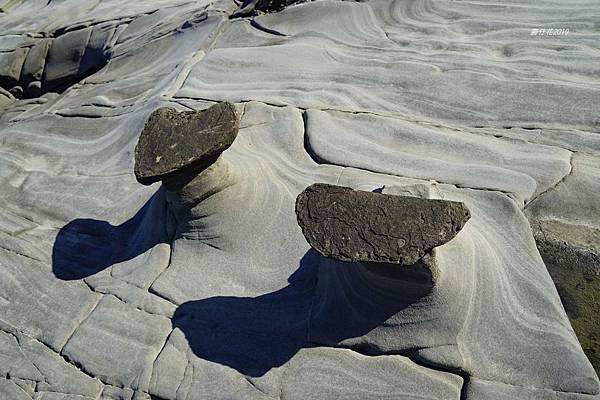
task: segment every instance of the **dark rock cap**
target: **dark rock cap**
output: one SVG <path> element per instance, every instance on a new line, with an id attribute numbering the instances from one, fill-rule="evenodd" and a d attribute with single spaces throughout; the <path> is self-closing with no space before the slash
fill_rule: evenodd
<path id="1" fill-rule="evenodd" d="M 345 187 L 318 183 L 308 187 L 298 195 L 296 202 L 296 213 L 298 222 L 308 243 L 316 250 L 323 255 L 337 260 L 349 262 L 374 262 L 413 265 L 433 249 L 453 239 L 471 217 L 469 211 L 463 203 L 441 200 L 425 199 L 360 191 Z"/>
<path id="2" fill-rule="evenodd" d="M 222 102 L 201 111 L 190 111 L 178 112 L 172 108 L 161 108 L 153 112 L 149 117 L 140 136 L 135 151 L 135 175 L 139 183 L 148 185 L 158 181 L 176 178 L 186 174 L 196 174 L 207 168 L 214 163 L 224 150 L 230 147 L 237 135 L 239 128 L 239 119 L 234 105 L 228 102 Z"/>

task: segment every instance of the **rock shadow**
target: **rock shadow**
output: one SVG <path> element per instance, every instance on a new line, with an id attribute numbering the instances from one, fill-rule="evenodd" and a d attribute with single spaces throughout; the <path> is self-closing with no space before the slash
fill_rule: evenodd
<path id="1" fill-rule="evenodd" d="M 288 279 L 289 285 L 276 291 L 255 297 L 218 296 L 184 303 L 178 307 L 172 319 L 173 328 L 179 328 L 184 334 L 192 351 L 199 358 L 230 367 L 247 376 L 260 377 L 273 368 L 281 366 L 291 359 L 301 348 L 317 347 L 324 344 L 309 341 L 309 333 L 312 307 L 314 302 L 320 268 L 331 268 L 332 264 L 314 250 L 310 250 L 303 257 L 298 268 Z M 356 321 L 344 335 L 336 326 L 347 326 L 347 320 L 352 315 L 336 315 L 329 321 L 338 341 L 363 335 L 381 325 L 407 305 L 406 301 L 399 301 L 396 307 L 386 306 L 383 312 L 379 312 L 367 320 Z M 346 263 L 338 263 L 335 267 L 344 268 Z M 344 300 L 343 294 L 338 300 Z M 332 298 L 339 298 L 334 293 Z"/>
<path id="2" fill-rule="evenodd" d="M 169 243 L 170 234 L 167 230 L 167 204 L 165 198 L 164 188 L 161 187 L 132 218 L 120 225 L 115 226 L 106 221 L 91 219 L 75 219 L 60 229 L 53 246 L 52 253 L 52 267 L 54 275 L 58 278 L 64 280 L 79 280 L 95 274 L 115 264 L 132 259 L 152 248 L 159 243 Z"/>

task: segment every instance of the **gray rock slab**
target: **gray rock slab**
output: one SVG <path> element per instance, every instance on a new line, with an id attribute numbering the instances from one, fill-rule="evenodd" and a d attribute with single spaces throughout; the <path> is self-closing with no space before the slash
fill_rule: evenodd
<path id="1" fill-rule="evenodd" d="M 15 383 L 8 379 L 2 377 L 0 380 L 0 395 L 2 398 L 14 400 L 31 400 L 31 396 L 27 395 L 29 394 L 21 388 Z"/>
<path id="2" fill-rule="evenodd" d="M 107 59 L 109 58 L 110 47 L 110 41 L 114 36 L 118 25 L 112 21 L 109 22 L 96 25 L 92 30 L 83 56 L 79 65 L 78 73 L 83 74 L 94 72 L 106 64 Z"/>
<path id="3" fill-rule="evenodd" d="M 100 305 L 75 333 L 68 359 L 93 377 L 110 379 L 99 398 L 204 398 L 277 399 L 282 392 L 321 399 L 341 393 L 385 396 L 385 388 L 398 396 L 454 398 L 459 381 L 438 372 L 460 370 L 474 386 L 476 381 L 491 382 L 489 390 L 462 390 L 467 400 L 505 394 L 504 398 L 596 398 L 597 381 L 571 329 L 521 210 L 523 204 L 558 183 L 569 171 L 569 151 L 590 155 L 597 150 L 597 6 L 589 1 L 541 1 L 534 5 L 518 0 L 498 6 L 491 3 L 370 1 L 359 3 L 332 1 L 313 2 L 250 20 L 228 20 L 234 1 L 147 0 L 143 2 L 103 1 L 52 2 L 34 0 L 14 2 L 0 20 L 0 47 L 5 54 L 50 32 L 75 32 L 114 23 L 117 27 L 109 42 L 111 58 L 105 67 L 65 93 L 47 93 L 33 100 L 8 100 L 0 115 L 0 252 L 0 328 L 60 348 L 99 299 L 83 282 L 65 282 L 53 274 L 51 255 L 57 233 L 74 219 L 91 219 L 117 227 L 137 215 L 159 187 L 137 184 L 134 174 L 134 148 L 148 114 L 161 107 L 198 110 L 220 101 L 234 101 L 242 116 L 239 135 L 211 171 L 205 170 L 180 193 L 161 200 L 177 223 L 171 258 L 163 272 L 165 253 L 142 253 L 87 280 L 93 290 L 112 292 L 124 300 L 117 305 Z M 294 201 L 301 190 L 318 181 L 357 189 L 430 196 L 468 204 L 473 216 L 456 238 L 435 250 L 440 279 L 426 299 L 397 310 L 398 291 L 378 290 L 391 285 L 352 267 L 311 253 L 294 215 Z M 370 354 L 354 358 L 354 350 L 296 346 L 261 376 L 250 376 L 224 356 L 268 356 L 290 335 L 298 339 L 307 336 L 310 322 L 312 337 Z M 163 224 L 159 207 L 151 209 L 126 242 L 146 243 L 149 227 Z M 573 31 L 564 37 L 532 37 L 531 29 L 561 21 Z M 145 297 L 177 304 L 173 319 L 151 315 L 135 308 L 158 312 Z M 147 347 L 139 343 L 141 335 L 166 332 L 176 326 L 162 352 L 154 335 Z M 323 332 L 335 331 L 351 320 L 361 328 L 356 336 L 329 337 Z M 7 385 L 32 395 L 32 380 L 16 378 Z M 88 396 L 44 391 L 35 395 L 82 400 Z M 9 361 L 16 360 L 14 342 L 3 341 Z M 377 353 L 409 353 L 414 362 L 387 355 Z M 67 60 L 56 72 L 71 70 L 75 63 Z M 319 306 L 336 303 L 330 316 Z M 382 323 L 381 314 L 392 310 L 392 317 Z M 186 324 L 195 309 L 197 318 Z"/>
<path id="4" fill-rule="evenodd" d="M 600 204 L 597 200 L 600 189 L 600 156 L 575 153 L 572 160 L 572 172 L 554 187 L 527 205 L 526 212 L 530 219 L 541 220 L 558 220 L 568 224 L 577 225 L 583 225 L 600 230 Z"/>
<path id="5" fill-rule="evenodd" d="M 38 400 L 92 400 L 95 398 L 65 393 L 52 392 L 42 391 L 37 393 L 35 399 Z"/>
<path id="6" fill-rule="evenodd" d="M 42 81 L 43 73 L 46 62 L 46 57 L 49 49 L 52 43 L 52 39 L 48 38 L 46 39 L 42 39 L 38 41 L 31 48 L 28 53 L 21 72 L 20 81 L 25 87 L 34 81 Z"/>
<path id="7" fill-rule="evenodd" d="M 23 336 L 19 336 L 19 342 L 21 350 L 25 356 L 38 370 L 42 376 L 37 386 L 37 390 L 41 391 L 56 392 L 87 397 L 92 398 L 96 398 L 102 391 L 103 385 L 99 380 L 90 377 L 73 365 L 64 360 L 63 358 L 46 346 L 34 339 Z"/>
<path id="8" fill-rule="evenodd" d="M 391 118 L 365 113 L 356 114 L 344 112 L 313 110 L 307 110 L 304 117 L 306 126 L 306 148 L 317 162 L 353 167 L 382 173 L 435 181 L 465 187 L 506 192 L 523 202 L 528 201 L 556 184 L 569 173 L 571 152 L 559 147 L 543 145 L 489 135 L 475 134 L 457 127 L 420 123 L 400 118 Z"/>
<path id="9" fill-rule="evenodd" d="M 176 176 L 198 173 L 214 163 L 219 156 L 233 143 L 239 128 L 239 118 L 235 108 L 231 103 L 223 102 L 201 111 L 189 112 L 178 112 L 171 108 L 162 108 L 152 113 L 149 117 L 140 136 L 136 149 L 135 158 L 135 171 L 136 177 L 140 183 L 148 184 L 165 179 L 172 179 Z"/>
<path id="10" fill-rule="evenodd" d="M 0 53 L 0 84 L 5 90 L 9 90 L 13 87 L 18 84 L 24 62 L 25 62 L 29 49 L 27 48 L 18 48 L 10 52 Z"/>
<path id="11" fill-rule="evenodd" d="M 296 216 L 305 237 L 311 246 L 323 255 L 340 261 L 353 262 L 374 262 L 410 265 L 414 264 L 434 248 L 452 240 L 470 218 L 470 213 L 464 204 L 449 201 L 390 195 L 361 191 L 355 191 L 351 188 L 324 184 L 315 184 L 306 188 L 296 199 Z"/>
<path id="12" fill-rule="evenodd" d="M 194 354 L 184 333 L 176 328 L 169 337 L 163 350 L 154 363 L 153 372 L 149 393 L 155 396 L 168 399 L 183 398 L 193 400 L 199 400 L 204 398 L 221 399 L 234 398 L 256 400 L 266 400 L 272 398 L 253 385 L 250 379 L 241 375 L 232 368 L 200 358 Z"/>
<path id="13" fill-rule="evenodd" d="M 65 33 L 54 39 L 51 46 L 48 51 L 43 76 L 43 86 L 45 91 L 51 91 L 59 88 L 66 83 L 73 83 L 78 80 L 80 64 L 85 53 L 86 48 L 93 28 L 88 27 Z"/>
<path id="14" fill-rule="evenodd" d="M 594 399 L 598 397 L 587 394 L 569 393 L 552 391 L 536 388 L 516 386 L 500 383 L 482 380 L 475 378 L 471 378 L 465 385 L 464 394 L 470 399 L 508 400 L 512 400 L 517 398 L 547 400 L 579 400 Z"/>
<path id="15" fill-rule="evenodd" d="M 109 385 L 105 385 L 102 393 L 100 397 L 101 400 L 131 400 L 133 397 L 135 392 L 129 388 L 120 388 L 115 386 Z"/>
<path id="16" fill-rule="evenodd" d="M 598 34 L 593 28 L 597 10 L 589 3 L 577 3 L 568 22 L 579 27 L 578 35 L 553 36 L 552 45 L 568 49 L 572 54 L 556 52 L 543 37 L 531 35 L 531 28 L 547 25 L 548 18 L 563 18 L 563 8 L 548 1 L 543 9 L 528 7 L 524 13 L 521 1 L 499 11 L 489 4 L 469 9 L 460 3 L 440 4 L 425 13 L 431 21 L 422 26 L 407 4 L 390 7 L 389 1 L 365 2 L 311 2 L 289 7 L 279 13 L 257 17 L 256 22 L 262 27 L 285 35 L 266 35 L 264 30 L 250 29 L 244 39 L 224 37 L 207 57 L 193 68 L 178 96 L 236 101 L 252 99 L 274 104 L 289 104 L 305 108 L 332 109 L 404 116 L 413 120 L 433 122 L 446 121 L 460 125 L 566 127 L 597 131 L 598 88 L 595 82 L 598 66 L 593 55 L 597 50 Z M 556 102 L 556 96 L 578 106 L 578 113 L 573 113 Z"/>
<path id="17" fill-rule="evenodd" d="M 21 349 L 17 335 L 8 333 L 0 330 L 0 373 L 4 376 L 9 376 L 12 378 L 22 379 L 34 381 L 43 381 L 43 376 L 40 370 L 27 357 Z"/>
<path id="18" fill-rule="evenodd" d="M 143 390 L 147 389 L 149 383 L 153 362 L 163 346 L 170 329 L 170 324 L 167 318 L 149 314 L 134 308 L 120 301 L 115 296 L 105 295 L 91 314 L 78 328 L 63 349 L 63 354 L 71 360 L 77 363 L 81 368 L 105 382 L 117 386 Z"/>
<path id="19" fill-rule="evenodd" d="M 11 103 L 15 100 L 14 96 L 7 90 L 4 90 L 6 89 L 0 87 L 0 107 L 3 107 L 10 104 Z"/>
<path id="20" fill-rule="evenodd" d="M 35 390 L 37 386 L 37 381 L 18 379 L 20 378 L 12 378 L 11 376 L 10 380 L 16 384 L 22 389 L 29 395 L 32 397 L 36 396 L 35 395 Z"/>
<path id="21" fill-rule="evenodd" d="M 0 323 L 0 328 L 4 330 L 22 332 L 44 343 L 56 351 L 61 349 L 82 320 L 86 317 L 98 301 L 99 295 L 93 293 L 84 285 L 80 283 L 69 283 L 57 280 L 43 263 L 5 250 L 0 250 L 2 257 L 0 263 Z M 23 312 L 23 307 L 27 308 L 27 312 Z"/>
<path id="22" fill-rule="evenodd" d="M 110 271 L 106 271 L 92 277 L 86 278 L 86 282 L 97 292 L 107 294 L 111 294 L 130 305 L 136 308 L 151 314 L 160 315 L 170 318 L 174 313 L 176 308 L 175 304 L 165 299 L 135 285 L 125 282 L 121 279 L 110 276 Z"/>
<path id="23" fill-rule="evenodd" d="M 367 356 L 345 349 L 318 348 L 302 350 L 291 362 L 282 386 L 282 397 L 293 399 L 341 398 L 358 400 L 367 399 L 460 399 L 460 389 L 464 380 L 459 376 L 449 373 L 434 371 L 414 363 L 408 358 L 396 355 L 388 356 Z"/>

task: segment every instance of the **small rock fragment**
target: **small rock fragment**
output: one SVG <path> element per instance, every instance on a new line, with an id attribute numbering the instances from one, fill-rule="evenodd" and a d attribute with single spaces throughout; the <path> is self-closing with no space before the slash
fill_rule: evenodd
<path id="1" fill-rule="evenodd" d="M 298 222 L 308 243 L 316 250 L 323 255 L 337 260 L 349 262 L 373 262 L 412 265 L 431 252 L 433 248 L 442 245 L 455 237 L 471 216 L 464 203 L 449 201 L 390 195 L 355 190 L 345 187 L 318 183 L 307 187 L 296 199 L 296 213 Z"/>
<path id="2" fill-rule="evenodd" d="M 40 81 L 33 81 L 29 83 L 24 92 L 24 96 L 27 98 L 33 98 L 41 96 L 42 92 L 41 83 Z"/>
<path id="3" fill-rule="evenodd" d="M 135 152 L 135 174 L 138 181 L 143 184 L 148 185 L 158 181 L 174 179 L 187 174 L 195 174 L 199 173 L 214 163 L 224 150 L 230 147 L 237 135 L 239 127 L 239 119 L 234 105 L 228 102 L 222 102 L 202 111 L 178 112 L 172 108 L 161 108 L 153 112 L 148 119 L 139 139 Z"/>
<path id="4" fill-rule="evenodd" d="M 23 94 L 23 88 L 19 86 L 14 86 L 8 91 L 16 98 L 21 98 Z"/>

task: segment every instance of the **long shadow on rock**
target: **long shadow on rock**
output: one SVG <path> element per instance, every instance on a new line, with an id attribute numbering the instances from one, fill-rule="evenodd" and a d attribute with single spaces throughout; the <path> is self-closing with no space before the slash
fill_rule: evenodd
<path id="1" fill-rule="evenodd" d="M 261 377 L 271 369 L 283 365 L 289 360 L 302 348 L 315 347 L 319 344 L 308 342 L 308 334 L 311 309 L 317 285 L 318 268 L 331 267 L 315 250 L 310 250 L 303 257 L 298 268 L 288 279 L 289 285 L 279 290 L 256 297 L 219 296 L 183 303 L 178 307 L 172 319 L 173 328 L 178 328 L 184 333 L 192 351 L 200 358 L 233 368 L 245 376 Z M 382 324 L 401 309 L 407 306 L 405 302 L 398 302 L 398 308 L 386 308 L 387 312 L 381 313 L 358 326 L 355 324 L 347 336 L 339 335 L 339 340 L 362 335 Z M 336 315 L 330 322 L 333 328 L 342 318 L 351 317 L 346 315 Z"/>
<path id="2" fill-rule="evenodd" d="M 117 263 L 129 260 L 147 251 L 159 243 L 169 243 L 169 236 L 167 229 L 167 213 L 164 189 L 160 188 L 132 218 L 120 225 L 115 226 L 106 221 L 91 219 L 76 219 L 70 222 L 60 230 L 55 240 L 52 253 L 52 266 L 55 276 L 63 280 L 76 280 L 85 278 L 97 273 Z"/>

